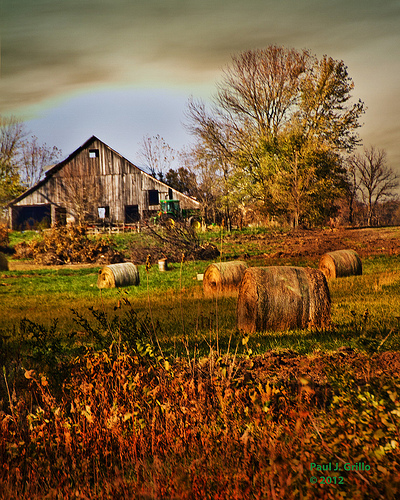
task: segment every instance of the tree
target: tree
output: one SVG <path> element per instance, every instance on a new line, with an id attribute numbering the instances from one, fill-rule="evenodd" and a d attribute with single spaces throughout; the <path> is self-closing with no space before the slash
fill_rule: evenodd
<path id="1" fill-rule="evenodd" d="M 205 154 L 221 164 L 227 184 L 226 194 L 231 204 L 237 204 L 238 200 L 257 201 L 270 213 L 289 213 L 296 226 L 301 217 L 316 221 L 324 215 L 326 206 L 333 207 L 335 197 L 344 186 L 345 172 L 341 163 L 340 151 L 352 151 L 359 141 L 356 131 L 359 126 L 359 118 L 364 111 L 364 104 L 360 101 L 352 105 L 351 98 L 353 83 L 343 62 L 324 56 L 320 61 L 306 51 L 271 46 L 264 50 L 248 51 L 233 58 L 231 66 L 226 70 L 211 109 L 207 110 L 202 102 L 189 101 L 187 111 L 189 131 L 196 137 Z M 291 183 L 291 196 L 283 196 L 281 189 Z M 317 192 L 323 196 L 324 204 L 320 203 Z"/>
<path id="2" fill-rule="evenodd" d="M 348 160 L 350 172 L 353 171 L 355 180 L 358 184 L 359 191 L 364 202 L 367 206 L 367 225 L 371 226 L 376 216 L 376 212 L 379 202 L 388 201 L 394 197 L 394 191 L 399 185 L 399 177 L 388 165 L 386 151 L 382 149 L 378 149 L 373 146 L 364 149 L 363 154 L 353 154 Z"/>
<path id="3" fill-rule="evenodd" d="M 193 195 L 201 204 L 201 214 L 204 221 L 214 223 L 221 222 L 225 213 L 223 203 L 223 182 L 221 179 L 221 172 L 218 165 L 212 158 L 207 156 L 201 146 L 194 147 L 181 153 L 180 160 L 185 170 L 189 172 L 192 179 L 194 174 L 196 181 L 196 189 Z"/>
<path id="4" fill-rule="evenodd" d="M 160 135 L 157 135 L 152 137 L 148 136 L 144 136 L 140 144 L 139 156 L 148 168 L 151 175 L 162 181 L 164 180 L 165 173 L 169 170 L 174 159 L 174 151 L 165 141 Z"/>
<path id="5" fill-rule="evenodd" d="M 20 194 L 23 190 L 20 183 L 19 166 L 19 155 L 23 140 L 26 134 L 24 126 L 19 120 L 14 117 L 7 118 L 0 116 L 0 206 L 4 206 L 9 201 Z"/>
<path id="6" fill-rule="evenodd" d="M 70 163 L 62 169 L 62 176 L 59 181 L 60 189 L 63 191 L 67 214 L 74 218 L 75 223 L 81 225 L 91 221 L 95 218 L 102 199 L 102 188 L 99 182 L 82 172 L 78 175 L 73 167 Z"/>
<path id="7" fill-rule="evenodd" d="M 360 188 L 360 180 L 357 174 L 356 162 L 352 160 L 353 156 L 346 159 L 347 182 L 346 189 L 348 204 L 349 213 L 348 218 L 350 224 L 353 224 L 355 219 L 355 209 L 357 200 L 357 196 Z"/>
<path id="8" fill-rule="evenodd" d="M 356 130 L 360 127 L 359 118 L 364 112 L 364 103 L 360 100 L 351 104 L 351 93 L 354 88 L 354 84 L 343 61 L 337 61 L 324 55 L 320 62 L 315 57 L 311 70 L 306 72 L 300 86 L 300 100 L 298 116 L 306 135 L 312 136 L 330 144 L 332 148 L 344 151 L 352 151 L 360 142 Z"/>
<path id="9" fill-rule="evenodd" d="M 51 148 L 44 144 L 39 144 L 37 136 L 32 136 L 30 140 L 23 142 L 21 147 L 20 174 L 21 182 L 25 188 L 31 187 L 39 181 L 43 175 L 46 167 L 48 167 L 61 157 L 61 151 L 56 147 Z"/>
<path id="10" fill-rule="evenodd" d="M 182 193 L 192 197 L 196 197 L 198 189 L 196 177 L 195 173 L 189 170 L 185 167 L 179 167 L 177 170 L 171 169 L 166 173 L 165 180 L 166 184 L 176 190 Z"/>

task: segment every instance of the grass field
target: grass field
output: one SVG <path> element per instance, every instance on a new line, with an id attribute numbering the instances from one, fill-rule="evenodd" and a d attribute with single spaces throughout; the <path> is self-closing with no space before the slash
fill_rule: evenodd
<path id="1" fill-rule="evenodd" d="M 326 331 L 261 332 L 248 336 L 236 330 L 236 296 L 206 298 L 196 274 L 205 272 L 207 261 L 172 263 L 168 272 L 139 265 L 140 286 L 100 291 L 96 285 L 99 267 L 65 267 L 0 271 L 0 362 L 3 367 L 0 396 L 0 498 L 269 498 L 276 499 L 397 498 L 400 493 L 400 256 L 382 254 L 363 258 L 363 275 L 329 281 L 332 304 L 332 328 Z M 248 254 L 250 265 L 264 265 L 265 241 L 244 232 L 244 239 L 224 238 L 222 259 Z M 317 265 L 317 258 L 299 255 L 280 258 L 281 265 Z M 268 251 L 275 251 L 273 240 Z"/>
<path id="2" fill-rule="evenodd" d="M 235 329 L 236 315 L 236 297 L 219 297 L 214 300 L 203 296 L 202 283 L 196 279 L 198 273 L 203 273 L 209 263 L 203 262 L 170 263 L 168 272 L 160 272 L 155 264 L 147 272 L 144 266 L 139 266 L 140 286 L 127 288 L 99 290 L 97 286 L 98 267 L 45 269 L 2 272 L 0 280 L 0 303 L 1 331 L 4 336 L 12 330 L 17 332 L 21 321 L 24 317 L 47 328 L 54 320 L 58 320 L 58 334 L 63 338 L 77 328 L 72 309 L 90 318 L 89 306 L 112 315 L 121 298 L 128 299 L 139 318 L 147 322 L 155 321 L 165 349 L 169 350 L 179 336 L 186 335 L 195 338 L 197 343 L 203 336 L 208 341 L 218 334 L 222 341 L 227 340 Z M 343 335 L 348 332 L 346 343 L 358 347 L 360 334 L 379 339 L 393 329 L 398 328 L 400 315 L 400 258 L 381 256 L 364 259 L 364 274 L 330 281 L 330 289 L 332 300 L 332 319 L 335 329 L 324 333 L 294 332 L 288 333 L 262 332 L 250 339 L 253 352 L 261 353 L 268 349 L 293 348 L 304 354 L 309 354 L 317 347 L 324 350 L 335 349 L 343 343 Z M 386 345 L 397 345 L 396 335 L 391 335 Z"/>

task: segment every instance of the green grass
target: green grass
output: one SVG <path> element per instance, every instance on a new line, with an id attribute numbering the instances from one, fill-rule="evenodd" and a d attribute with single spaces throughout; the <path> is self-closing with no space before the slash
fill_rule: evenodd
<path id="1" fill-rule="evenodd" d="M 40 237 L 40 233 L 37 231 L 29 230 L 27 231 L 11 231 L 9 235 L 9 243 L 10 247 L 14 247 L 17 244 L 24 241 L 24 242 L 28 242 L 32 240 L 36 239 Z"/>
<path id="2" fill-rule="evenodd" d="M 237 346 L 244 352 L 262 353 L 272 349 L 290 349 L 306 355 L 320 350 L 325 352 L 346 346 L 368 351 L 376 349 L 386 336 L 383 347 L 394 349 L 400 349 L 398 330 L 400 314 L 400 256 L 382 257 L 364 259 L 364 274 L 330 281 L 333 329 L 325 332 L 294 331 L 288 332 L 259 332 L 250 338 L 244 350 L 241 342 L 242 336 L 236 330 L 236 299 L 232 297 L 205 298 L 203 294 L 201 282 L 196 279 L 197 273 L 204 273 L 208 262 L 185 262 L 181 264 L 170 264 L 168 272 L 160 272 L 157 266 L 152 266 L 147 273 L 144 266 L 139 266 L 140 286 L 117 289 L 98 290 L 97 285 L 98 268 L 68 269 L 48 269 L 29 271 L 8 271 L 0 273 L 0 300 L 1 334 L 9 336 L 11 331 L 18 332 L 20 322 L 25 318 L 49 328 L 54 320 L 58 320 L 58 335 L 64 339 L 73 331 L 79 331 L 71 309 L 77 311 L 89 320 L 93 319 L 90 307 L 104 312 L 111 317 L 116 314 L 124 316 L 126 307 L 114 311 L 124 298 L 150 331 L 157 335 L 164 351 L 176 355 L 187 355 L 187 350 L 206 355 L 212 347 L 224 352 Z"/>

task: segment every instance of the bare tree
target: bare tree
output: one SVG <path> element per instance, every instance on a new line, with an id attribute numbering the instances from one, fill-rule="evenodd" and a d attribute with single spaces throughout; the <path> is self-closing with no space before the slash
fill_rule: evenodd
<path id="1" fill-rule="evenodd" d="M 62 171 L 62 176 L 60 179 L 60 184 L 63 191 L 67 213 L 72 216 L 77 224 L 83 224 L 97 218 L 98 214 L 97 212 L 101 203 L 102 195 L 102 189 L 100 183 L 88 175 L 82 174 L 78 176 L 71 165 L 66 165 Z"/>
<path id="2" fill-rule="evenodd" d="M 399 175 L 395 174 L 391 168 L 387 165 L 387 158 L 386 151 L 372 146 L 369 148 L 364 148 L 364 154 L 353 154 L 349 160 L 350 167 L 354 170 L 357 181 L 358 180 L 360 193 L 364 202 L 367 206 L 367 225 L 371 226 L 376 215 L 376 211 L 378 203 L 392 199 L 395 195 L 394 191 L 399 185 Z"/>
<path id="3" fill-rule="evenodd" d="M 23 143 L 21 150 L 20 173 L 21 183 L 27 188 L 31 187 L 39 181 L 45 172 L 45 169 L 61 157 L 61 151 L 56 147 L 51 148 L 44 144 L 39 144 L 37 136 L 32 136 L 31 139 Z"/>
<path id="4" fill-rule="evenodd" d="M 18 171 L 20 149 L 24 138 L 26 134 L 24 124 L 14 117 L 5 118 L 0 116 L 0 205 L 4 204 L 16 196 L 22 191 L 20 182 L 19 169 Z"/>
<path id="5" fill-rule="evenodd" d="M 310 55 L 305 51 L 298 51 L 294 49 L 287 49 L 273 45 L 261 50 L 246 51 L 238 56 L 233 56 L 231 66 L 225 70 L 222 82 L 219 87 L 217 101 L 220 108 L 235 116 L 235 121 L 247 127 L 255 128 L 260 136 L 275 135 L 291 116 L 290 110 L 298 101 L 300 80 L 307 68 Z"/>
<path id="6" fill-rule="evenodd" d="M 160 135 L 157 135 L 152 137 L 148 136 L 144 136 L 140 144 L 139 156 L 149 170 L 150 174 L 155 177 L 158 177 L 159 180 L 164 181 L 165 174 L 169 170 L 174 159 L 175 152 L 165 141 Z"/>
<path id="7" fill-rule="evenodd" d="M 350 224 L 353 224 L 355 217 L 355 204 L 356 206 L 358 192 L 360 188 L 360 180 L 357 174 L 356 162 L 354 160 L 354 155 L 346 160 L 347 182 L 347 196 L 349 212 L 349 216 L 348 217 Z"/>

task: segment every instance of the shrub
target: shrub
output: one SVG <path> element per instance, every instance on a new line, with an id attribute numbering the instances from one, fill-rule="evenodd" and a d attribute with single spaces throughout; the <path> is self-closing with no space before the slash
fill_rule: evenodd
<path id="1" fill-rule="evenodd" d="M 172 224 L 167 222 L 161 222 L 157 227 L 147 226 L 148 232 L 156 243 L 156 245 L 151 247 L 143 247 L 136 245 L 132 245 L 131 250 L 132 261 L 139 263 L 144 263 L 150 254 L 152 262 L 165 257 L 171 262 L 180 262 L 183 254 L 186 259 L 203 260 L 210 260 L 218 257 L 219 251 L 215 246 L 209 243 L 201 243 L 199 235 L 194 228 L 183 223 L 176 221 Z"/>
<path id="2" fill-rule="evenodd" d="M 47 231 L 43 232 L 42 238 L 27 243 L 23 241 L 15 246 L 15 257 L 22 259 L 33 259 L 36 263 L 44 265 L 66 264 L 73 263 L 93 263 L 98 261 L 102 264 L 110 263 L 123 262 L 123 255 L 112 248 L 110 240 L 104 237 L 98 238 L 88 238 L 85 226 L 71 225 L 66 226 L 57 226 Z"/>

